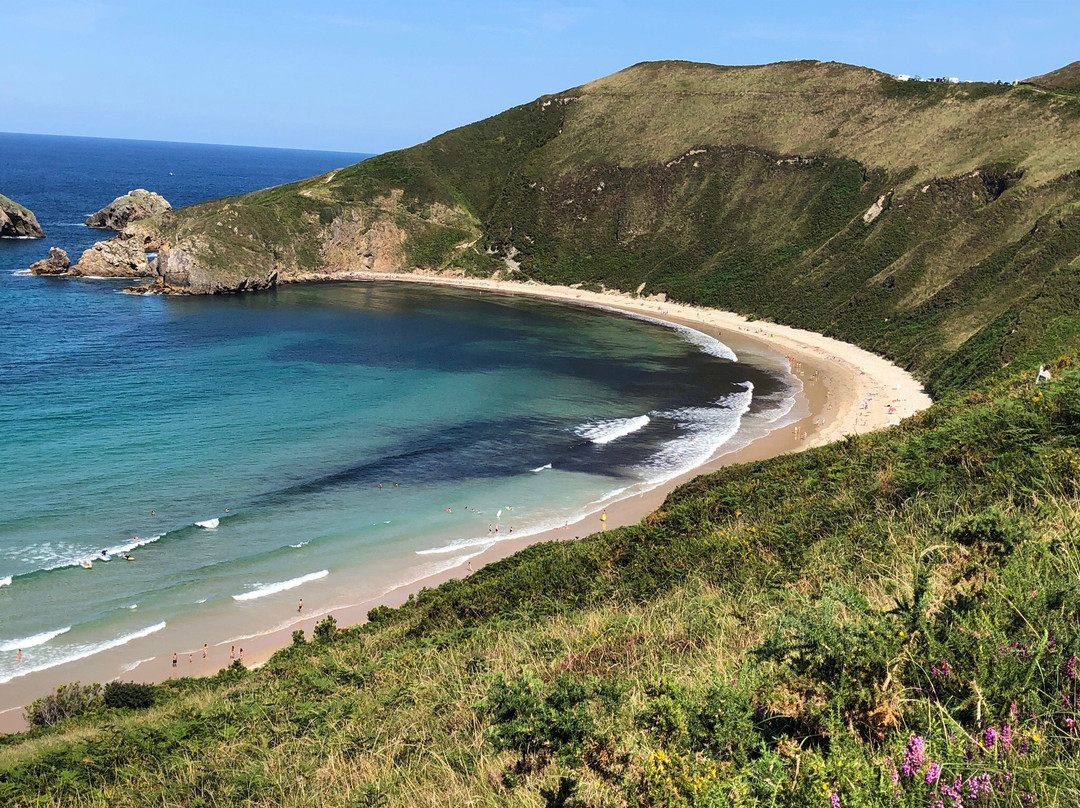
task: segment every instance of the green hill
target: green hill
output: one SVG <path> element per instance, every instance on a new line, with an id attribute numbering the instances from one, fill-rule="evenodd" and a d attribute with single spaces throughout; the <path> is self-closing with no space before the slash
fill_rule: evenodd
<path id="1" fill-rule="evenodd" d="M 928 806 L 1074 805 L 1080 803 L 1080 588 L 1080 375 L 1077 264 L 1080 253 L 1080 100 L 1034 88 L 904 82 L 846 65 L 800 62 L 741 68 L 675 63 L 645 64 L 323 177 L 169 213 L 155 221 L 167 283 L 206 292 L 245 289 L 316 274 L 421 266 L 658 292 L 821 330 L 900 360 L 933 385 L 938 402 L 899 427 L 800 454 L 724 470 L 684 485 L 641 524 L 571 542 L 535 545 L 466 579 L 424 592 L 399 610 L 376 609 L 368 626 L 339 632 L 329 621 L 256 672 L 235 667 L 210 680 L 179 680 L 156 686 L 150 709 L 90 703 L 70 721 L 0 741 L 0 800 L 13 805 L 129 805 Z M 1055 378 L 1035 387 L 1034 369 L 1045 362 Z"/>
<path id="2" fill-rule="evenodd" d="M 833 63 L 799 62 L 740 68 L 665 61 L 640 64 L 601 80 L 535 101 L 403 151 L 388 153 L 323 177 L 175 212 L 159 219 L 160 238 L 167 243 L 160 270 L 171 287 L 204 292 L 259 288 L 281 281 L 374 269 L 391 271 L 428 267 L 482 275 L 505 270 L 504 257 L 512 257 L 524 275 L 545 282 L 584 282 L 652 293 L 774 318 L 853 341 L 919 371 L 937 391 L 981 377 L 1030 350 L 1056 319 L 1071 316 L 1080 300 L 1075 271 L 1080 244 L 1077 210 L 1080 200 L 1080 100 L 1019 86 L 901 82 L 872 70 Z"/>

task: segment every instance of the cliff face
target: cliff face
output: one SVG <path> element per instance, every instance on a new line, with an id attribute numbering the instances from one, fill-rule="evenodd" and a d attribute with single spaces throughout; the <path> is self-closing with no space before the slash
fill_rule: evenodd
<path id="1" fill-rule="evenodd" d="M 0 195 L 0 238 L 44 238 L 44 233 L 33 212 L 3 195 Z"/>
<path id="2" fill-rule="evenodd" d="M 643 64 L 564 93 L 548 96 L 418 145 L 309 180 L 162 214 L 144 223 L 168 249 L 168 264 L 159 263 L 159 284 L 199 293 L 258 289 L 277 282 L 419 268 L 482 275 L 505 272 L 511 256 L 524 276 L 545 282 L 600 284 L 737 310 L 831 333 L 896 359 L 943 388 L 984 375 L 1038 344 L 1046 329 L 1071 314 L 1080 298 L 1075 262 L 1080 253 L 1080 99 L 1023 86 L 900 82 L 872 70 L 831 63 L 803 62 L 736 68 L 669 62 Z"/>

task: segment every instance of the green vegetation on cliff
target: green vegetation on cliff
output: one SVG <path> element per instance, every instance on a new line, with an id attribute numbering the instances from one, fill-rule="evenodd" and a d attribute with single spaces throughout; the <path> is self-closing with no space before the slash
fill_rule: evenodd
<path id="1" fill-rule="evenodd" d="M 908 806 L 1074 805 L 1080 802 L 1080 589 L 1080 290 L 1076 272 L 1080 254 L 1080 101 L 1028 87 L 903 83 L 860 67 L 802 62 L 744 69 L 673 63 L 643 65 L 324 177 L 168 214 L 158 224 L 172 247 L 190 251 L 208 278 L 257 279 L 269 260 L 282 274 L 388 265 L 502 271 L 511 256 L 529 278 L 657 292 L 829 332 L 901 360 L 933 385 L 938 403 L 898 427 L 796 455 L 727 469 L 684 485 L 639 525 L 568 542 L 538 545 L 342 632 L 329 621 L 255 672 L 235 667 L 210 680 L 179 680 L 158 686 L 141 710 L 80 703 L 78 718 L 0 742 L 0 800 L 13 805 L 148 805 Z M 1045 362 L 1055 378 L 1035 387 L 1034 369 Z"/>
<path id="2" fill-rule="evenodd" d="M 1031 352 L 1061 317 L 1070 317 L 1080 299 L 1075 270 L 1080 247 L 1080 99 L 1022 86 L 901 82 L 871 70 L 833 63 L 800 62 L 741 68 L 666 61 L 644 64 L 453 131 L 413 148 L 386 154 L 322 177 L 176 212 L 159 222 L 165 239 L 194 257 L 201 280 L 166 276 L 171 284 L 212 292 L 308 275 L 423 267 L 487 274 L 507 269 L 501 256 L 513 257 L 523 275 L 545 283 L 581 282 L 669 297 L 771 318 L 828 333 L 887 356 L 923 375 L 935 392 L 957 388 Z"/>

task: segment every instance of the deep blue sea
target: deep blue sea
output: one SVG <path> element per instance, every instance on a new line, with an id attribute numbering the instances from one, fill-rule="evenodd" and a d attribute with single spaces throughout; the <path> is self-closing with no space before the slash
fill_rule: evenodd
<path id="1" fill-rule="evenodd" d="M 48 236 L 43 241 L 0 241 L 0 685 L 46 669 L 83 680 L 119 677 L 139 659 L 235 642 L 295 622 L 297 598 L 305 598 L 305 618 L 385 593 L 391 587 L 466 563 L 493 543 L 557 526 L 697 466 L 748 432 L 776 425 L 792 406 L 790 381 L 778 364 L 747 364 L 711 336 L 586 308 L 457 289 L 362 283 L 288 286 L 262 293 L 227 297 L 159 297 L 122 294 L 123 281 L 28 277 L 14 274 L 58 245 L 76 257 L 107 234 L 81 225 L 85 216 L 136 186 L 160 192 L 176 207 L 310 176 L 355 162 L 364 155 L 0 134 L 0 192 L 34 210 Z"/>

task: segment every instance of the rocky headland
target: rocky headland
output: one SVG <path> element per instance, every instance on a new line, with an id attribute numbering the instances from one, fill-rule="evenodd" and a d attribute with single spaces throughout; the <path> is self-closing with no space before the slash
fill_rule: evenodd
<path id="1" fill-rule="evenodd" d="M 135 189 L 115 199 L 108 205 L 87 218 L 84 223 L 89 227 L 121 231 L 132 222 L 146 219 L 172 209 L 171 204 L 159 194 L 143 189 Z"/>
<path id="2" fill-rule="evenodd" d="M 68 275 L 79 277 L 145 277 L 152 274 L 145 250 L 138 240 L 133 238 L 116 238 L 106 241 L 97 242 L 93 247 L 84 251 L 77 263 L 68 270 Z"/>
<path id="3" fill-rule="evenodd" d="M 66 274 L 70 267 L 70 260 L 67 252 L 61 248 L 55 247 L 51 247 L 47 258 L 33 263 L 29 268 L 30 273 L 34 275 L 57 275 Z"/>
<path id="4" fill-rule="evenodd" d="M 0 194 L 0 238 L 44 238 L 45 234 L 32 211 Z"/>

